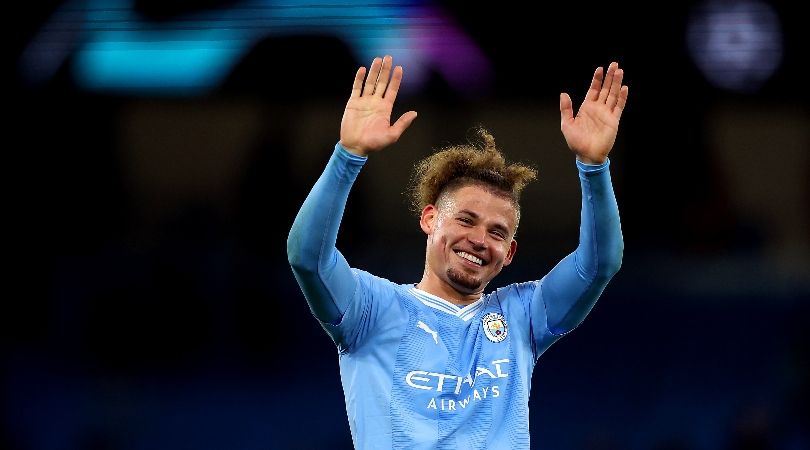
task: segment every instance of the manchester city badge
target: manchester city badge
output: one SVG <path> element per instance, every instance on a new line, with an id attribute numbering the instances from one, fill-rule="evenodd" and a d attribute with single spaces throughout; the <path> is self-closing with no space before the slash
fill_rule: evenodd
<path id="1" fill-rule="evenodd" d="M 507 337 L 507 325 L 504 317 L 498 313 L 493 312 L 485 315 L 482 320 L 483 329 L 487 338 L 493 342 L 501 342 Z"/>

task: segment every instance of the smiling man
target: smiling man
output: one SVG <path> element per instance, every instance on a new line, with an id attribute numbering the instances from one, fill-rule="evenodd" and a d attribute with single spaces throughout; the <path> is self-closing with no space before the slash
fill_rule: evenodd
<path id="1" fill-rule="evenodd" d="M 302 205 L 288 237 L 288 260 L 313 314 L 337 346 L 346 407 L 354 445 L 357 449 L 409 448 L 485 449 L 529 449 L 530 443 L 528 406 L 532 372 L 538 359 L 547 348 L 582 322 L 622 263 L 623 244 L 618 209 L 611 182 L 608 155 L 613 146 L 629 89 L 622 85 L 623 71 L 613 62 L 607 69 L 597 68 L 585 98 L 575 115 L 569 94 L 560 95 L 561 130 L 574 156 L 582 191 L 581 221 L 578 247 L 541 278 L 485 292 L 488 283 L 512 262 L 517 250 L 516 233 L 520 217 L 519 198 L 524 187 L 536 177 L 533 168 L 506 161 L 488 131 L 480 129 L 481 145 L 460 145 L 442 149 L 416 164 L 411 192 L 412 203 L 427 241 L 423 276 L 418 283 L 396 283 L 350 266 L 335 246 L 340 222 L 351 187 L 370 154 L 395 143 L 416 117 L 416 111 L 406 112 L 391 125 L 391 112 L 404 72 L 387 56 L 358 69 L 341 124 L 339 140 L 324 171 Z"/>

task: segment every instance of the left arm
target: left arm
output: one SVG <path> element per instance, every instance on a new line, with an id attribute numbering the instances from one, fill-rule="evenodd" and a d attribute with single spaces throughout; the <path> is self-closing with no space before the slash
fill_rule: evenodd
<path id="1" fill-rule="evenodd" d="M 570 149 L 575 153 L 582 193 L 581 223 L 578 248 L 563 259 L 544 279 L 540 287 L 535 292 L 533 308 L 543 308 L 547 329 L 557 336 L 572 330 L 581 323 L 590 311 L 610 280 L 620 268 L 623 254 L 623 243 L 618 208 L 611 182 L 608 155 L 614 145 L 622 112 L 626 104 L 628 87 L 622 85 L 623 72 L 614 61 L 604 75 L 601 67 L 596 69 L 589 90 L 575 117 L 570 96 L 564 92 L 560 97 L 561 129 Z"/>
<path id="2" fill-rule="evenodd" d="M 545 309 L 548 330 L 557 336 L 572 330 L 581 323 L 590 311 L 610 280 L 620 269 L 623 253 L 623 240 L 617 203 L 613 191 L 609 169 L 610 160 L 598 165 L 587 165 L 577 160 L 577 165 L 582 193 L 581 220 L 578 248 L 567 256 L 550 271 L 536 291 L 534 304 Z"/>

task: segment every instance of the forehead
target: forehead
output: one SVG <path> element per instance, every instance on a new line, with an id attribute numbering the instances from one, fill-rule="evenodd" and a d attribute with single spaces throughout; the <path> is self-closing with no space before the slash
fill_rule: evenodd
<path id="1" fill-rule="evenodd" d="M 507 221 L 510 226 L 514 226 L 516 219 L 516 209 L 510 200 L 504 196 L 495 194 L 492 190 L 478 185 L 473 184 L 461 187 L 445 196 L 438 207 L 448 213 L 454 214 L 464 211 L 468 211 L 474 213 L 480 217 L 493 219 L 499 217 Z"/>

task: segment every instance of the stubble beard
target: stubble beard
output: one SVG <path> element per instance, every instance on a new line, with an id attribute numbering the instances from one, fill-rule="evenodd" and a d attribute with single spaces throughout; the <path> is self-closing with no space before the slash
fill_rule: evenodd
<path id="1" fill-rule="evenodd" d="M 468 275 L 462 272 L 452 268 L 448 268 L 446 273 L 449 280 L 454 283 L 473 292 L 477 292 L 482 284 L 482 280 L 478 278 Z"/>

